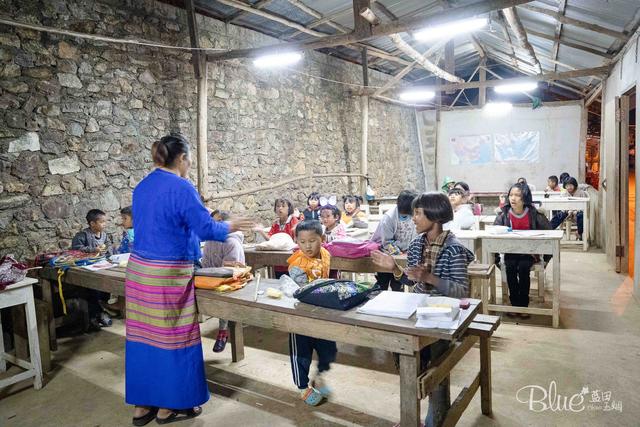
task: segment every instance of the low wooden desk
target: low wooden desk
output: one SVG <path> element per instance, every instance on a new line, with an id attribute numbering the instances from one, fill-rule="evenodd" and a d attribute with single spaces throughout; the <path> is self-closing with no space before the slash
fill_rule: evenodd
<path id="1" fill-rule="evenodd" d="M 590 200 L 589 198 L 567 197 L 552 197 L 544 199 L 544 197 L 540 202 L 542 207 L 547 210 L 549 214 L 553 211 L 583 211 L 583 237 L 582 245 L 584 251 L 587 251 L 589 247 L 590 227 L 589 204 Z"/>
<path id="2" fill-rule="evenodd" d="M 560 297 L 560 242 L 563 236 L 563 230 L 529 230 L 525 231 L 517 231 L 501 234 L 492 234 L 485 231 L 477 233 L 481 240 L 482 250 L 482 264 L 495 264 L 493 253 L 512 253 L 537 255 L 546 254 L 552 255 L 553 275 L 553 295 L 551 308 L 515 307 L 504 305 L 491 304 L 488 306 L 489 311 L 511 312 L 548 315 L 552 316 L 552 323 L 554 328 L 559 327 Z"/>
<path id="3" fill-rule="evenodd" d="M 292 298 L 272 299 L 260 294 L 255 302 L 255 280 L 241 290 L 222 294 L 200 289 L 196 290 L 198 309 L 201 314 L 230 319 L 232 353 L 233 361 L 240 361 L 244 356 L 242 330 L 242 323 L 280 331 L 305 335 L 398 353 L 400 360 L 400 386 L 401 426 L 420 426 L 420 400 L 426 396 L 421 391 L 419 378 L 420 360 L 420 349 L 438 340 L 461 341 L 458 354 L 451 353 L 440 365 L 449 373 L 459 359 L 469 350 L 476 340 L 464 334 L 472 320 L 480 311 L 480 301 L 474 299 L 470 308 L 463 311 L 461 325 L 454 331 L 415 328 L 415 317 L 406 320 L 359 314 L 355 308 L 347 311 L 333 310 L 301 303 Z M 278 281 L 267 279 L 260 282 L 260 289 L 278 286 Z M 490 377 L 481 382 L 479 373 L 476 381 L 487 385 L 482 395 L 490 394 Z M 491 375 L 489 363 L 481 374 Z M 461 415 L 466 405 L 455 412 L 452 407 L 451 413 Z M 491 413 L 490 405 L 483 408 L 483 413 Z M 431 376 L 429 386 L 434 388 L 439 381 L 434 384 Z M 478 386 L 474 380 L 475 387 L 469 387 L 474 393 Z M 466 395 L 467 399 L 455 399 L 468 402 L 470 396 Z"/>

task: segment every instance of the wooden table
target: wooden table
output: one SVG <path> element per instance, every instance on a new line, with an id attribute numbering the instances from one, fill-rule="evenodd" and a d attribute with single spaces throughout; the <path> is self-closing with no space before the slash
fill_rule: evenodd
<path id="1" fill-rule="evenodd" d="M 491 348 L 489 340 L 480 335 L 486 324 L 477 324 L 476 316 L 481 310 L 480 300 L 472 299 L 470 308 L 462 312 L 461 325 L 454 331 L 414 328 L 415 318 L 405 320 L 358 314 L 355 308 L 348 311 L 332 310 L 300 303 L 290 298 L 275 300 L 262 295 L 254 302 L 255 282 L 249 282 L 245 288 L 234 292 L 222 294 L 210 290 L 196 289 L 197 308 L 200 314 L 229 319 L 230 341 L 233 362 L 244 359 L 244 347 L 242 324 L 246 324 L 293 333 L 301 334 L 399 353 L 400 364 L 400 384 L 401 426 L 420 426 L 420 402 L 442 379 L 447 377 L 457 363 L 477 342 L 480 336 L 480 370 L 471 384 L 463 389 L 458 398 L 453 401 L 448 417 L 449 425 L 454 425 L 468 405 L 476 391 L 480 388 L 483 414 L 491 415 Z M 121 268 L 93 271 L 73 267 L 66 272 L 63 281 L 77 286 L 109 292 L 120 296 L 124 295 L 125 270 Z M 420 372 L 420 350 L 440 339 L 454 342 L 439 364 L 424 373 Z M 52 301 L 51 281 L 57 280 L 56 269 L 45 268 L 40 271 L 44 297 Z M 277 280 L 263 279 L 260 284 L 262 289 L 279 285 Z M 47 298 L 45 289 L 49 289 Z"/>
<path id="2" fill-rule="evenodd" d="M 552 255 L 553 275 L 553 289 L 552 308 L 516 307 L 505 305 L 505 300 L 502 305 L 488 304 L 489 311 L 511 312 L 532 314 L 551 315 L 554 329 L 559 326 L 560 299 L 560 242 L 563 236 L 563 230 L 528 230 L 526 231 L 518 231 L 501 234 L 492 234 L 485 231 L 478 232 L 477 236 L 481 241 L 483 264 L 495 264 L 493 253 L 512 253 L 537 255 L 546 254 Z"/>
<path id="3" fill-rule="evenodd" d="M 125 296 L 124 281 L 126 268 L 120 267 L 96 271 L 90 271 L 79 267 L 67 269 L 63 277 L 63 283 L 81 287 L 105 292 L 120 296 Z M 45 267 L 39 271 L 40 285 L 42 289 L 42 298 L 49 307 L 49 332 L 50 346 L 51 350 L 57 350 L 56 323 L 53 311 L 53 302 L 54 298 L 59 298 L 57 269 L 49 267 Z"/>
<path id="4" fill-rule="evenodd" d="M 589 204 L 590 200 L 589 198 L 567 197 L 552 197 L 541 200 L 541 206 L 548 211 L 550 216 L 552 211 L 583 211 L 583 237 L 582 245 L 584 251 L 587 251 L 589 247 L 590 227 Z"/>
<path id="5" fill-rule="evenodd" d="M 242 323 L 280 331 L 300 334 L 398 353 L 400 362 L 400 386 L 401 426 L 420 426 L 420 399 L 425 396 L 420 391 L 419 371 L 420 367 L 420 349 L 441 339 L 455 342 L 461 338 L 464 349 L 450 353 L 440 365 L 449 373 L 456 363 L 474 343 L 464 336 L 468 326 L 480 309 L 478 300 L 473 300 L 470 308 L 462 312 L 462 324 L 454 331 L 415 328 L 415 317 L 406 320 L 359 314 L 355 309 L 340 311 L 304 304 L 292 298 L 272 299 L 260 294 L 254 302 L 256 282 L 249 282 L 245 288 L 234 292 L 221 294 L 201 289 L 196 290 L 198 309 L 200 313 L 230 320 L 232 356 L 235 363 L 244 357 L 242 330 Z M 278 280 L 265 279 L 260 282 L 260 289 L 278 286 Z M 484 375 L 489 376 L 484 382 L 489 388 L 485 393 L 490 393 L 490 368 L 485 366 Z M 491 408 L 483 408 L 483 413 L 491 413 Z"/>

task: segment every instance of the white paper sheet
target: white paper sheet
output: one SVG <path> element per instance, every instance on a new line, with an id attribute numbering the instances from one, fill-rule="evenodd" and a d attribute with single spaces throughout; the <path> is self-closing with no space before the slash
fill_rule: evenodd
<path id="1" fill-rule="evenodd" d="M 416 310 L 418 306 L 423 306 L 429 295 L 422 294 L 387 291 L 382 292 L 362 306 L 357 309 L 358 313 L 397 318 L 406 319 L 410 318 Z"/>

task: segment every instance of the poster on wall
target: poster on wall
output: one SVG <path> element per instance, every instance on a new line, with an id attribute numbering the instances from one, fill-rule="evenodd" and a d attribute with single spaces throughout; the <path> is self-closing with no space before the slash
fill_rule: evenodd
<path id="1" fill-rule="evenodd" d="M 451 156 L 451 165 L 475 165 L 491 163 L 493 159 L 492 135 L 473 135 L 471 136 L 458 136 L 450 138 Z"/>
<path id="2" fill-rule="evenodd" d="M 505 134 L 495 134 L 494 149 L 496 162 L 519 162 L 534 163 L 539 160 L 540 131 L 525 131 Z"/>

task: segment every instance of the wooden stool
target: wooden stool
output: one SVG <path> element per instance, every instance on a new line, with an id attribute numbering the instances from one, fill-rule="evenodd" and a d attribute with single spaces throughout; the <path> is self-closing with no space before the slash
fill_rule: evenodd
<path id="1" fill-rule="evenodd" d="M 482 301 L 482 308 L 483 314 L 488 314 L 488 306 L 490 298 L 492 302 L 495 300 L 495 276 L 494 272 L 495 268 L 494 264 L 489 265 L 487 264 L 471 263 L 468 268 L 468 272 L 471 286 L 470 295 L 473 298 L 480 298 Z M 491 295 L 488 294 L 491 289 Z"/>
<path id="2" fill-rule="evenodd" d="M 32 285 L 38 281 L 35 279 L 28 278 L 20 282 L 10 285 L 2 291 L 0 291 L 0 309 L 22 305 L 25 305 L 26 321 L 28 334 L 30 362 L 4 352 L 4 342 L 2 336 L 2 326 L 0 322 L 0 372 L 6 371 L 6 363 L 7 361 L 26 370 L 10 377 L 0 380 L 0 389 L 30 378 L 34 378 L 34 388 L 38 389 L 42 388 L 42 369 L 40 355 L 40 350 L 37 326 L 35 303 L 34 302 Z"/>

